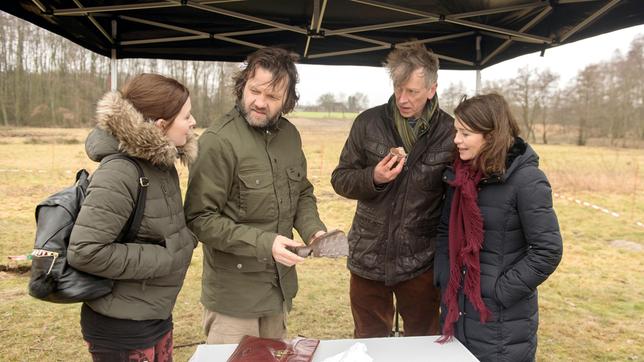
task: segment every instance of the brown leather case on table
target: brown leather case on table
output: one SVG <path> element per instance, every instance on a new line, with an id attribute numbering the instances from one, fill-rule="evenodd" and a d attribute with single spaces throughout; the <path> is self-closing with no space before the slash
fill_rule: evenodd
<path id="1" fill-rule="evenodd" d="M 289 340 L 262 338 L 245 335 L 227 361 L 229 362 L 310 362 L 319 343 L 319 339 L 311 339 L 299 337 Z"/>

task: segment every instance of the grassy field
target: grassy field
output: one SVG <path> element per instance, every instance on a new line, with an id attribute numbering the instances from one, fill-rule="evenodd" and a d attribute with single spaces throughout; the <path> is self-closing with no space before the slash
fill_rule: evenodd
<path id="1" fill-rule="evenodd" d="M 563 233 L 565 247 L 563 260 L 555 274 L 540 288 L 540 320 L 538 361 L 623 361 L 644 359 L 644 269 L 641 249 L 644 245 L 644 227 L 636 225 L 644 222 L 644 150 L 537 145 L 542 167 L 550 179 L 556 194 L 555 205 Z M 79 305 L 56 305 L 38 301 L 27 295 L 28 262 L 8 261 L 8 255 L 25 255 L 32 250 L 34 234 L 34 206 L 47 195 L 71 183 L 75 170 L 83 167 L 94 170 L 95 165 L 87 159 L 82 144 L 88 129 L 57 130 L 0 128 L 0 191 L 3 206 L 0 210 L 0 336 L 3 361 L 64 361 L 89 359 L 79 328 Z M 344 260 L 306 260 L 299 270 L 300 290 L 289 318 L 290 334 L 326 339 L 352 337 L 352 322 L 348 297 L 348 275 Z M 302 134 L 310 178 L 316 189 L 321 215 L 328 226 L 349 230 L 355 203 L 335 195 L 330 185 L 330 177 L 351 124 L 345 120 L 293 119 Z M 186 361 L 197 348 L 193 344 L 203 341 L 199 300 L 202 254 L 199 247 L 193 259 L 187 280 L 178 300 L 174 314 L 175 327 L 176 361 Z M 180 172 L 184 190 L 188 170 L 181 168 Z M 617 213 L 617 217 L 592 207 L 593 204 Z"/>
<path id="2" fill-rule="evenodd" d="M 352 121 L 359 114 L 355 112 L 328 112 L 298 111 L 294 111 L 287 116 L 290 118 L 296 119 L 302 118 L 314 120 L 345 120 Z"/>

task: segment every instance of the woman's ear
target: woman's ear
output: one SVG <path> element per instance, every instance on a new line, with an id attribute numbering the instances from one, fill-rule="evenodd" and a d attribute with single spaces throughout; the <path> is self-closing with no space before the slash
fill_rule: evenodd
<path id="1" fill-rule="evenodd" d="M 154 125 L 158 128 L 162 130 L 165 130 L 166 121 L 164 119 L 160 118 L 154 121 Z"/>

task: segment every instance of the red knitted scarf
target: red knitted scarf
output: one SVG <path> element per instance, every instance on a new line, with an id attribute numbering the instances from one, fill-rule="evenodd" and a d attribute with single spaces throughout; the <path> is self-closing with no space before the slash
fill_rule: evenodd
<path id="1" fill-rule="evenodd" d="M 463 275 L 463 271 L 467 271 L 465 275 L 463 291 L 474 308 L 479 312 L 482 323 L 490 319 L 491 313 L 482 300 L 480 288 L 480 265 L 479 254 L 484 239 L 483 220 L 477 202 L 478 193 L 477 186 L 483 175 L 481 171 L 472 170 L 471 165 L 457 157 L 454 163 L 455 179 L 449 183 L 454 189 L 449 222 L 449 252 L 450 274 L 447 288 L 443 293 L 443 303 L 448 308 L 442 331 L 443 336 L 439 340 L 439 344 L 448 341 L 454 336 L 454 323 L 459 319 L 458 293 Z"/>

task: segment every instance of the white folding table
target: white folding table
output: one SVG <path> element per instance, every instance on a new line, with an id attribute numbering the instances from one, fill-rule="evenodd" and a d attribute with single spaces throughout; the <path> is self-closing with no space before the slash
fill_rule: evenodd
<path id="1" fill-rule="evenodd" d="M 368 355 L 373 358 L 374 362 L 425 362 L 429 361 L 454 362 L 471 362 L 479 361 L 455 338 L 450 342 L 443 344 L 434 343 L 439 336 L 423 336 L 421 337 L 403 337 L 355 339 L 321 340 L 313 358 L 313 362 L 320 362 L 327 358 L 349 349 L 353 344 L 360 342 L 366 345 Z M 189 361 L 194 362 L 226 361 L 236 348 L 237 344 L 209 345 L 202 344 L 198 346 L 196 351 Z"/>

